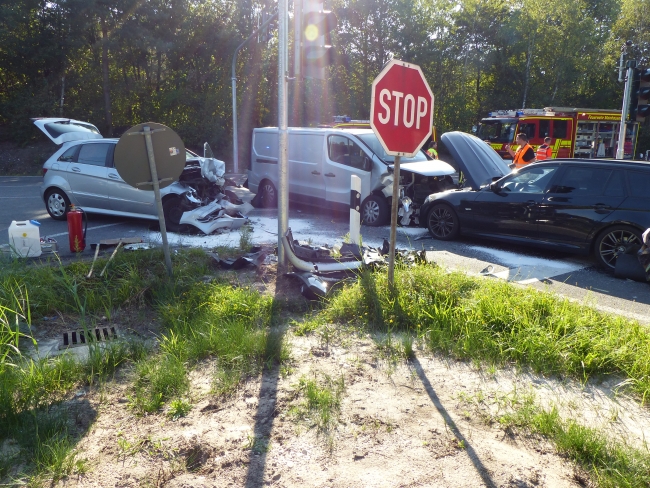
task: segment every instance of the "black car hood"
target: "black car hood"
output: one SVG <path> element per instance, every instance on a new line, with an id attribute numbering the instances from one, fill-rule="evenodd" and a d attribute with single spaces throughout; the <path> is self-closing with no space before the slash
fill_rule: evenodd
<path id="1" fill-rule="evenodd" d="M 500 178 L 512 172 L 509 166 L 490 145 L 475 136 L 463 132 L 456 131 L 443 134 L 441 140 L 455 161 L 458 172 L 462 171 L 468 184 L 472 189 L 477 190 L 482 186 L 488 184 L 495 178 Z"/>

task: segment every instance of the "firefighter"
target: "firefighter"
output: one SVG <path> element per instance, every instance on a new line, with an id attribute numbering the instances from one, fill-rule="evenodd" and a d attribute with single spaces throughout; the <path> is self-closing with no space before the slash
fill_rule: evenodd
<path id="1" fill-rule="evenodd" d="M 535 158 L 535 153 L 532 147 L 528 143 L 528 136 L 524 133 L 518 133 L 516 139 L 516 141 L 519 146 L 516 152 L 511 149 L 510 145 L 506 145 L 505 148 L 513 158 L 513 163 L 516 169 L 518 169 L 530 163 L 534 162 Z"/>
<path id="2" fill-rule="evenodd" d="M 433 159 L 438 159 L 437 145 L 437 141 L 432 141 L 429 145 L 429 147 L 426 152 Z"/>
<path id="3" fill-rule="evenodd" d="M 551 137 L 546 137 L 543 144 L 539 146 L 536 152 L 536 160 L 541 161 L 552 158 L 552 148 L 550 147 L 551 141 Z"/>

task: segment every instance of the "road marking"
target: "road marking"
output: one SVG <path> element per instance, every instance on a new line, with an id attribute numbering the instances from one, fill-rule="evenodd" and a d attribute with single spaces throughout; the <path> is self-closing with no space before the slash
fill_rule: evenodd
<path id="1" fill-rule="evenodd" d="M 101 225 L 101 226 L 92 227 L 87 229 L 87 231 L 100 229 L 115 226 L 124 224 L 127 222 L 120 222 L 118 223 Z M 62 232 L 64 233 L 52 234 L 47 234 L 47 237 L 58 237 L 66 235 L 68 235 L 68 232 Z"/>

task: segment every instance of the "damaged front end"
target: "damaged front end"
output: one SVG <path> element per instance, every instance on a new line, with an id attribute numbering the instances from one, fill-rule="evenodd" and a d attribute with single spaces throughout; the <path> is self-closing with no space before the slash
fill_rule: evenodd
<path id="1" fill-rule="evenodd" d="M 179 193 L 178 201 L 174 201 L 174 208 L 169 208 L 169 215 L 172 226 L 179 230 L 185 225 L 191 225 L 207 235 L 221 229 L 223 230 L 238 229 L 249 220 L 245 217 L 253 208 L 250 203 L 246 203 L 239 199 L 233 191 L 226 189 L 228 181 L 225 177 L 225 163 L 213 157 L 198 157 L 188 162 L 177 184 L 186 191 Z M 206 149 L 206 155 L 212 156 L 212 152 Z"/>

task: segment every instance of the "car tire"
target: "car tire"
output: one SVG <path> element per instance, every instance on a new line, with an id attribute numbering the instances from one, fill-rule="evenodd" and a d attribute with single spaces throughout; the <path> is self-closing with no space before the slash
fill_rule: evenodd
<path id="1" fill-rule="evenodd" d="M 52 219 L 61 221 L 66 220 L 68 211 L 70 206 L 70 201 L 65 192 L 57 188 L 52 188 L 47 191 L 45 195 L 45 200 L 46 208 Z"/>
<path id="2" fill-rule="evenodd" d="M 379 226 L 383 225 L 388 221 L 389 215 L 389 206 L 387 200 L 383 197 L 379 195 L 371 195 L 365 199 L 361 207 L 361 217 L 364 225 L 373 226 Z"/>
<path id="3" fill-rule="evenodd" d="M 617 259 L 620 254 L 625 254 L 629 251 L 634 251 L 642 246 L 642 237 L 640 232 L 636 229 L 632 227 L 624 225 L 617 225 L 604 229 L 598 236 L 594 245 L 594 250 L 598 263 L 606 270 L 613 272 L 615 268 Z"/>
<path id="4" fill-rule="evenodd" d="M 163 203 L 163 214 L 164 214 L 166 230 L 172 232 L 178 232 L 181 225 L 180 220 L 184 212 L 183 211 L 180 206 L 181 201 L 179 197 L 174 196 L 166 199 Z"/>
<path id="5" fill-rule="evenodd" d="M 427 215 L 427 226 L 430 233 L 435 239 L 446 241 L 455 239 L 459 235 L 460 227 L 457 215 L 454 209 L 446 204 L 441 203 L 433 205 Z"/>
<path id="6" fill-rule="evenodd" d="M 262 208 L 277 208 L 277 191 L 273 184 L 268 180 L 263 180 L 259 186 L 259 203 Z"/>

